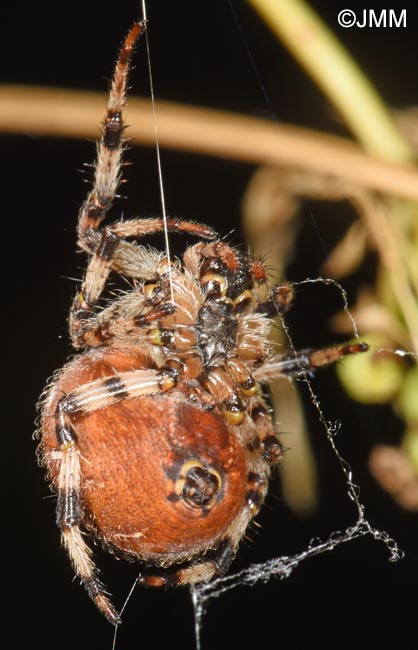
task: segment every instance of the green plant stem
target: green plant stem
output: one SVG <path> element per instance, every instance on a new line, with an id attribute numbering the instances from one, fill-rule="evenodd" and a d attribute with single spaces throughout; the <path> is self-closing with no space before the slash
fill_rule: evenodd
<path id="1" fill-rule="evenodd" d="M 340 114 L 354 135 L 370 153 L 393 162 L 412 162 L 414 158 L 413 150 L 400 133 L 385 105 L 372 85 L 342 45 L 304 0 L 249 0 L 249 2 L 291 52 L 295 58 L 322 90 Z M 336 28 L 339 8 L 335 8 Z"/>

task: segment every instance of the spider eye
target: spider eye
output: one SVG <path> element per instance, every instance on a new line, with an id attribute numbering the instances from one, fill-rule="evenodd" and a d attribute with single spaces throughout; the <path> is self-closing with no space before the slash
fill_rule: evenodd
<path id="1" fill-rule="evenodd" d="M 206 467 L 196 460 L 192 460 L 184 463 L 180 471 L 180 476 L 177 481 L 175 487 L 175 492 L 184 499 L 187 504 L 195 508 L 209 508 L 215 501 L 216 497 L 219 493 L 222 485 L 222 480 L 220 474 L 212 467 Z"/>
<path id="2" fill-rule="evenodd" d="M 206 293 L 209 296 L 215 298 L 222 298 L 226 295 L 228 284 L 226 278 L 220 275 L 210 273 L 203 276 L 201 280 L 202 285 L 205 287 Z"/>

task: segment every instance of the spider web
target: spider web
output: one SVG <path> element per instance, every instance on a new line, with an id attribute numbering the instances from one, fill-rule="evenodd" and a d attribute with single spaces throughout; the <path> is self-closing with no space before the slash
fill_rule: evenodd
<path id="1" fill-rule="evenodd" d="M 354 505 L 356 516 L 355 523 L 344 530 L 333 531 L 325 540 L 315 538 L 310 541 L 306 549 L 294 555 L 284 555 L 261 563 L 253 564 L 241 571 L 218 578 L 210 582 L 194 585 L 191 589 L 195 626 L 196 650 L 202 650 L 201 635 L 205 615 L 210 601 L 238 587 L 245 586 L 250 587 L 258 583 L 265 583 L 274 578 L 282 580 L 289 577 L 300 564 L 311 557 L 330 551 L 343 544 L 367 535 L 384 544 L 389 552 L 389 561 L 395 562 L 404 557 L 396 542 L 389 534 L 372 526 L 365 516 L 365 509 L 360 500 L 360 487 L 354 482 L 350 465 L 341 455 L 335 443 L 335 438 L 342 426 L 340 421 L 327 421 L 317 396 L 314 391 L 308 375 L 301 368 L 302 379 L 308 390 L 311 401 L 317 411 L 319 420 L 325 431 L 327 439 L 344 475 L 347 495 Z M 320 278 L 308 279 L 296 284 L 319 283 L 335 286 L 341 294 L 345 312 L 352 323 L 354 338 L 360 341 L 355 321 L 349 310 L 346 292 L 340 284 L 332 279 Z M 295 351 L 287 326 L 282 318 L 282 325 L 292 351 Z M 398 354 L 402 351 L 391 351 Z"/>
<path id="2" fill-rule="evenodd" d="M 285 579 L 291 575 L 294 569 L 307 559 L 325 552 L 333 550 L 340 545 L 364 536 L 369 535 L 385 544 L 389 552 L 389 561 L 394 562 L 399 560 L 403 557 L 403 553 L 398 547 L 396 541 L 385 532 L 373 527 L 364 515 L 364 508 L 359 499 L 359 488 L 352 480 L 351 468 L 339 453 L 334 441 L 334 437 L 340 428 L 340 423 L 326 423 L 327 436 L 332 448 L 340 463 L 346 478 L 348 496 L 355 504 L 357 512 L 357 522 L 343 531 L 333 531 L 326 540 L 312 539 L 305 550 L 293 555 L 285 555 L 257 564 L 253 564 L 239 572 L 216 579 L 209 583 L 203 583 L 192 587 L 191 592 L 194 610 L 196 645 L 196 650 L 202 650 L 201 641 L 201 634 L 203 623 L 203 619 L 210 601 L 237 587 L 244 586 L 252 586 L 258 583 L 265 583 L 273 578 Z"/>

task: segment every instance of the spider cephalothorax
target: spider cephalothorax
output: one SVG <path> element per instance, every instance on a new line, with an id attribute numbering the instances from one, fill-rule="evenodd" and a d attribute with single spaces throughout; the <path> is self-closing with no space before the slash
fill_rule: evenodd
<path id="1" fill-rule="evenodd" d="M 123 221 L 100 227 L 120 182 L 123 122 L 127 75 L 133 46 L 145 27 L 136 22 L 125 39 L 116 66 L 98 152 L 94 185 L 79 214 L 79 245 L 90 257 L 81 290 L 76 294 L 70 316 L 70 332 L 73 346 L 80 351 L 53 379 L 42 401 L 40 453 L 57 494 L 57 523 L 73 566 L 94 602 L 113 624 L 119 619 L 99 579 L 84 532 L 101 540 L 105 547 L 159 570 L 143 573 L 139 581 L 152 586 L 193 583 L 208 580 L 226 570 L 247 527 L 266 496 L 271 465 L 278 462 L 283 452 L 259 386 L 280 375 L 297 375 L 366 348 L 361 344 L 343 345 L 321 351 L 306 351 L 288 356 L 275 354 L 267 339 L 274 317 L 287 309 L 292 297 L 291 285 L 275 286 L 264 301 L 258 298 L 257 286 L 267 281 L 262 263 L 222 242 L 210 228 L 187 221 L 167 219 L 168 231 L 191 234 L 202 240 L 185 250 L 182 261 L 173 263 L 163 254 L 131 241 L 164 230 L 164 220 L 156 218 Z M 98 303 L 110 271 L 130 279 L 133 288 L 100 308 Z"/>

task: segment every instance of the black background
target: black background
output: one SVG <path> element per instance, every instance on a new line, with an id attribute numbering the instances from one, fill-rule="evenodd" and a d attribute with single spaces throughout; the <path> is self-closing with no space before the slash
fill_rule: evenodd
<path id="1" fill-rule="evenodd" d="M 76 214 L 87 188 L 77 170 L 94 157 L 94 146 L 88 142 L 44 138 L 21 134 L 1 137 L 2 185 L 2 250 L 4 257 L 2 280 L 4 384 L 6 415 L 3 438 L 6 483 L 3 492 L 3 541 L 8 545 L 2 556 L 8 579 L 3 589 L 5 621 L 12 623 L 13 647 L 24 632 L 33 648 L 111 648 L 113 628 L 97 613 L 73 577 L 54 523 L 54 501 L 36 463 L 33 433 L 36 401 L 49 375 L 63 363 L 69 351 L 65 319 L 77 277 L 81 276 L 84 261 L 75 251 Z M 304 647 L 389 647 L 392 640 L 401 648 L 415 632 L 415 593 L 418 587 L 418 528 L 416 515 L 401 513 L 367 474 L 367 454 L 376 441 L 397 442 L 402 428 L 390 411 L 366 408 L 346 401 L 332 369 L 315 378 L 315 387 L 328 420 L 342 419 L 338 446 L 353 468 L 371 523 L 390 532 L 407 554 L 396 566 L 389 563 L 386 547 L 366 537 L 302 564 L 288 580 L 237 590 L 211 604 L 204 621 L 203 648 Z M 120 40 L 140 11 L 138 2 L 73 2 L 68 4 L 41 2 L 1 6 L 1 81 L 105 91 Z M 226 0 L 169 2 L 148 0 L 150 42 L 156 94 L 159 98 L 213 106 L 268 117 L 268 110 Z M 241 546 L 234 568 L 275 556 L 300 552 L 316 534 L 322 538 L 355 522 L 356 513 L 345 492 L 343 477 L 308 400 L 306 407 L 320 471 L 321 506 L 317 518 L 300 521 L 285 507 L 277 481 L 259 519 L 262 529 Z M 235 228 L 240 241 L 240 200 L 254 169 L 248 165 L 162 151 L 167 211 L 214 225 L 225 233 Z M 407 29 L 340 29 L 336 17 L 341 8 L 366 9 L 361 3 L 318 0 L 312 3 L 355 56 L 390 105 L 398 107 L 416 103 L 418 96 L 418 8 L 402 3 L 408 9 Z M 245 2 L 233 2 L 277 119 L 346 135 L 330 106 Z M 118 648 L 194 648 L 193 614 L 188 591 L 162 593 L 137 589 L 129 604 L 118 638 Z M 160 213 L 155 151 L 132 149 L 127 201 L 117 205 L 113 215 L 152 215 Z M 299 253 L 288 273 L 290 280 L 316 276 L 324 254 L 310 217 L 311 209 L 322 232 L 340 209 L 343 224 L 350 218 L 345 207 L 312 205 L 302 214 Z M 291 329 L 297 345 L 318 345 L 332 339 L 325 323 L 333 308 L 327 290 L 321 288 L 319 309 L 317 297 L 298 302 Z M 135 576 L 135 567 L 109 558 L 97 550 L 97 559 L 118 606 L 122 604 Z M 140 48 L 132 81 L 135 93 L 148 94 L 144 50 Z M 375 9 L 400 7 L 377 1 L 371 4 Z M 324 243 L 331 248 L 333 233 Z"/>

